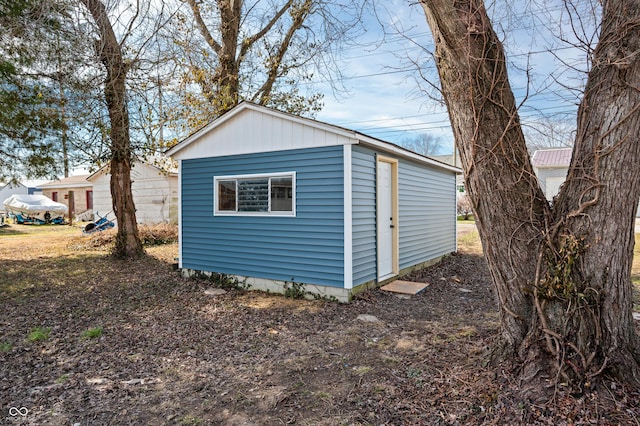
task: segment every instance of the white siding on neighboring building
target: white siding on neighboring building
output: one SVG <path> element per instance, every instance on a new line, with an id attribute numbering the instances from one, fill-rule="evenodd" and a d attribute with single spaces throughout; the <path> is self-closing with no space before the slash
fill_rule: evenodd
<path id="1" fill-rule="evenodd" d="M 535 151 L 532 157 L 532 165 L 541 187 L 548 201 L 552 201 L 554 196 L 558 194 L 560 188 L 566 179 L 571 160 L 572 148 L 557 148 L 553 149 L 544 149 Z M 636 217 L 640 217 L 640 203 L 636 213 Z"/>
<path id="2" fill-rule="evenodd" d="M 564 182 L 566 178 L 564 177 L 547 177 L 544 183 L 544 187 L 545 195 L 548 200 L 552 200 L 559 192 L 560 187 Z"/>
<path id="3" fill-rule="evenodd" d="M 7 184 L 0 187 L 0 210 L 4 210 L 3 204 L 6 199 L 15 194 L 28 194 L 28 188 L 20 183 L 15 184 Z"/>
<path id="4" fill-rule="evenodd" d="M 154 223 L 177 223 L 178 199 L 178 179 L 176 174 L 166 174 L 159 169 L 141 162 L 135 162 L 131 172 L 132 190 L 136 211 L 136 218 L 139 223 L 149 224 Z M 110 189 L 110 183 L 111 175 L 104 170 L 96 173 L 89 178 L 94 186 L 94 211 L 103 216 L 113 210 Z M 115 217 L 110 214 L 110 218 Z"/>
<path id="5" fill-rule="evenodd" d="M 73 190 L 73 215 L 80 214 L 92 209 L 92 194 L 93 188 L 91 183 L 87 179 L 89 175 L 76 175 L 39 185 L 43 195 L 57 202 L 64 204 L 71 209 L 69 201 L 69 192 Z"/>
<path id="6" fill-rule="evenodd" d="M 93 210 L 100 215 L 103 216 L 112 210 L 112 202 L 110 194 L 110 174 L 100 172 L 88 179 L 93 183 Z M 113 218 L 112 214 L 111 218 Z"/>
<path id="7" fill-rule="evenodd" d="M 568 166 L 564 167 L 547 167 L 533 168 L 536 174 L 541 188 L 545 195 L 550 202 L 556 194 L 557 195 L 559 188 L 565 181 L 568 169 Z"/>

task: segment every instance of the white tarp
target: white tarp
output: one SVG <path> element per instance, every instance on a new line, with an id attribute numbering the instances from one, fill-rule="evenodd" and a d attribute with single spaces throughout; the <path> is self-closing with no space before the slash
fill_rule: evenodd
<path id="1" fill-rule="evenodd" d="M 54 201 L 43 195 L 36 195 L 14 194 L 5 200 L 3 204 L 6 211 L 14 213 L 27 213 L 31 215 L 36 215 L 39 213 L 50 212 L 52 216 L 57 216 L 53 214 L 63 215 L 67 213 L 68 209 L 66 205 Z"/>

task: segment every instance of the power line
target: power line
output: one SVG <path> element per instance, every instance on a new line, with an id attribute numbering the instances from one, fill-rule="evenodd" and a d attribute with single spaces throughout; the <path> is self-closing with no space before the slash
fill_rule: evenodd
<path id="1" fill-rule="evenodd" d="M 378 135 L 385 134 L 404 133 L 433 130 L 446 130 L 450 129 L 450 124 L 448 117 L 437 120 L 424 121 L 412 123 L 372 126 L 356 126 L 356 130 L 368 134 L 374 134 Z M 347 127 L 355 124 L 376 123 L 382 123 L 392 121 L 402 121 L 408 119 L 423 117 L 428 114 L 414 115 L 394 118 L 376 119 L 367 120 L 338 122 L 333 124 Z M 543 108 L 530 108 L 530 110 L 537 112 L 553 112 L 557 115 L 561 115 L 576 114 L 577 107 L 568 110 L 566 105 L 559 105 L 557 106 L 551 106 Z M 530 118 L 536 118 L 521 115 L 521 122 L 526 125 Z M 434 114 L 447 114 L 446 111 Z"/>

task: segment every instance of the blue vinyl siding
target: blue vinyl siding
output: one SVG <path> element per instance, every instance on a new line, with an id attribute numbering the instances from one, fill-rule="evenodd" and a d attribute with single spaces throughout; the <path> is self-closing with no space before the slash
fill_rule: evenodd
<path id="1" fill-rule="evenodd" d="M 219 157 L 182 160 L 182 268 L 285 281 L 344 287 L 344 247 L 343 146 L 317 148 Z M 213 176 L 287 172 L 296 171 L 296 217 L 238 216 L 213 216 Z"/>
<path id="2" fill-rule="evenodd" d="M 455 251 L 455 177 L 454 173 L 411 162 L 404 159 L 399 159 L 398 168 L 399 242 L 399 266 L 401 270 Z M 352 155 L 352 166 L 353 184 L 352 188 L 353 220 L 353 286 L 377 279 L 376 212 L 376 151 L 354 145 Z M 386 153 L 381 155 L 390 156 Z"/>
<path id="3" fill-rule="evenodd" d="M 401 160 L 399 164 L 398 178 L 399 184 L 399 238 L 400 242 L 399 255 L 399 263 L 400 269 L 406 268 L 451 252 L 455 251 L 455 210 L 456 206 L 455 181 L 455 175 L 451 172 L 436 169 Z"/>
<path id="4" fill-rule="evenodd" d="M 353 146 L 352 153 L 352 226 L 353 280 L 353 285 L 356 286 L 376 279 L 376 179 L 375 175 L 376 167 L 376 159 L 373 151 L 357 146 Z"/>

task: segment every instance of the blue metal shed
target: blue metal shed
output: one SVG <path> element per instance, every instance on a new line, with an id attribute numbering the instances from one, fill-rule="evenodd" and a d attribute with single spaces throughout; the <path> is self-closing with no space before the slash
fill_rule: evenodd
<path id="1" fill-rule="evenodd" d="M 179 164 L 179 266 L 186 276 L 195 272 L 217 273 L 235 277 L 250 288 L 280 292 L 293 283 L 303 286 L 307 292 L 346 301 L 359 292 L 388 281 L 412 269 L 425 266 L 456 250 L 456 174 L 461 170 L 354 131 L 244 102 L 167 151 Z"/>

